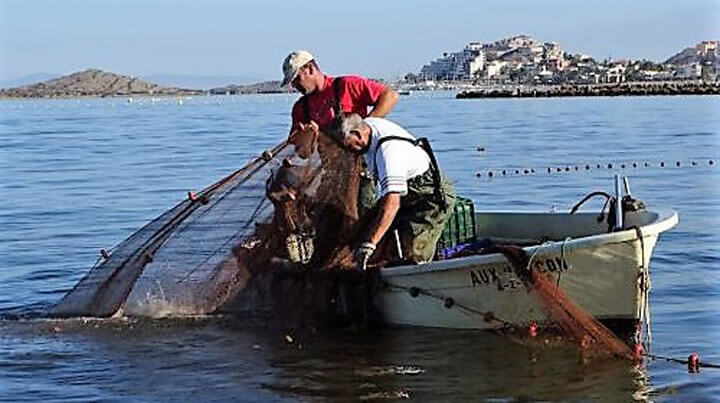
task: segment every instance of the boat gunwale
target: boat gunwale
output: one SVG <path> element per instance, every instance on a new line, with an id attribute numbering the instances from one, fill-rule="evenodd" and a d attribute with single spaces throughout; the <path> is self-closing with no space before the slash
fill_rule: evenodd
<path id="1" fill-rule="evenodd" d="M 380 272 L 383 278 L 413 275 L 417 275 L 454 270 L 461 270 L 482 265 L 501 264 L 506 261 L 505 257 L 498 253 L 480 255 L 474 255 L 413 265 L 405 265 L 386 268 L 382 268 Z M 606 245 L 637 240 L 639 235 L 634 226 L 617 232 L 604 233 L 574 238 L 567 238 L 561 241 L 548 241 L 541 244 L 523 247 L 526 253 L 530 255 L 537 253 L 566 253 L 572 250 L 587 247 L 591 245 Z M 678 221 L 678 216 L 676 211 L 666 208 L 655 208 L 646 210 L 657 215 L 653 221 L 639 227 L 643 238 L 655 236 L 673 227 Z M 571 215 L 568 213 L 552 213 L 542 212 L 482 211 L 475 214 L 506 214 L 529 215 Z M 574 215 L 586 214 L 596 215 L 596 213 L 578 213 Z"/>

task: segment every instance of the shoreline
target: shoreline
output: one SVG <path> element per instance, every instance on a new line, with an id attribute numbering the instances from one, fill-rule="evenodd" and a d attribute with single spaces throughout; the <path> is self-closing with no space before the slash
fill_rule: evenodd
<path id="1" fill-rule="evenodd" d="M 669 81 L 665 82 L 631 82 L 608 84 L 569 84 L 538 86 L 526 86 L 520 85 L 484 88 L 465 90 L 456 94 L 456 99 L 493 98 L 539 98 L 562 97 L 591 97 L 671 95 L 720 95 L 720 83 L 716 82 L 682 81 Z"/>
<path id="2" fill-rule="evenodd" d="M 206 97 L 217 96 L 228 97 L 249 95 L 247 96 L 262 95 L 291 95 L 293 93 L 277 91 L 278 92 L 271 91 L 259 92 L 237 93 L 226 94 L 214 93 L 210 93 L 206 91 L 171 94 L 151 94 L 145 93 L 114 95 L 61 95 L 39 96 L 9 96 L 0 94 L 0 100 L 41 100 L 56 99 L 60 100 L 69 99 L 139 99 L 162 98 Z"/>
<path id="3" fill-rule="evenodd" d="M 256 95 L 267 95 L 290 94 L 286 92 L 256 92 L 242 93 L 224 94 L 210 93 L 207 91 L 191 91 L 187 92 L 151 94 L 147 93 L 125 94 L 103 95 L 98 94 L 96 95 L 91 94 L 79 95 L 41 95 L 43 96 L 27 95 L 9 96 L 5 94 L 0 94 L 0 100 L 41 100 L 56 99 L 60 100 L 75 99 L 139 99 L 162 98 L 181 98 L 188 97 L 221 96 Z"/>
<path id="4" fill-rule="evenodd" d="M 21 100 L 60 99 L 111 99 L 134 98 L 172 98 L 192 96 L 202 96 L 206 95 L 203 91 L 197 92 L 162 93 L 156 94 L 142 93 L 132 94 L 115 94 L 111 95 L 97 94 L 69 95 L 18 95 L 16 96 L 4 94 L 0 95 L 0 100 Z"/>
<path id="5" fill-rule="evenodd" d="M 541 98 L 564 97 L 597 97 L 630 96 L 681 95 L 720 95 L 720 82 L 682 81 L 666 81 L 664 82 L 631 82 L 607 84 L 570 84 L 548 85 L 501 85 L 468 89 L 462 90 L 456 94 L 455 99 L 502 98 Z M 199 90 L 188 90 L 175 93 L 154 93 L 115 94 L 109 95 L 105 94 L 61 95 L 54 94 L 42 95 L 35 94 L 29 95 L 18 95 L 0 94 L 0 100 L 77 99 L 113 98 L 117 99 L 148 98 L 174 98 L 214 96 L 260 95 L 287 94 L 287 92 L 266 91 L 243 93 L 222 93 Z M 413 90 L 424 92 L 433 92 L 438 90 Z M 442 90 L 452 91 L 451 87 Z"/>

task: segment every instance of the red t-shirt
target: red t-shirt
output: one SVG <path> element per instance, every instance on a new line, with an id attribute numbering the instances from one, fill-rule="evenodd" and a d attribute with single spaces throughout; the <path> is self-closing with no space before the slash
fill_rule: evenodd
<path id="1" fill-rule="evenodd" d="M 368 116 L 368 107 L 375 105 L 380 95 L 386 90 L 385 86 L 369 79 L 357 76 L 343 76 L 340 91 L 341 107 L 344 113 L 357 113 L 363 118 Z M 310 119 L 318 123 L 321 130 L 325 129 L 334 119 L 335 91 L 333 83 L 336 78 L 329 76 L 325 76 L 325 84 L 322 90 L 307 96 L 307 102 Z M 302 98 L 294 104 L 292 111 L 292 123 L 293 127 L 299 122 L 307 123 Z"/>

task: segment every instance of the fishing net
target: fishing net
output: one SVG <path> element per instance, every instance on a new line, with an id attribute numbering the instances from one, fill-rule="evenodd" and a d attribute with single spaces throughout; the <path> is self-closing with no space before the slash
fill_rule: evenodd
<path id="1" fill-rule="evenodd" d="M 502 253 L 529 289 L 535 292 L 538 300 L 548 312 L 551 321 L 556 325 L 562 336 L 577 343 L 582 350 L 591 354 L 602 355 L 608 355 L 623 359 L 632 360 L 636 359 L 628 346 L 614 333 L 576 303 L 548 276 L 540 272 L 530 264 L 530 259 L 521 247 L 506 246 L 493 246 L 489 251 Z"/>
<path id="2" fill-rule="evenodd" d="M 322 281 L 311 281 L 316 272 L 346 272 L 355 264 L 349 247 L 358 227 L 357 198 L 361 166 L 358 156 L 343 150 L 322 133 L 318 136 L 307 135 L 298 145 L 283 143 L 257 157 L 244 167 L 184 200 L 134 233 L 99 260 L 88 273 L 50 312 L 56 316 L 111 316 L 116 314 L 145 316 L 196 315 L 218 312 L 225 310 L 276 311 L 280 308 L 297 312 L 315 306 L 319 307 L 342 287 L 357 290 L 341 282 L 364 282 L 364 278 L 355 274 L 325 274 Z M 283 295 L 281 305 L 277 300 L 276 295 Z"/>

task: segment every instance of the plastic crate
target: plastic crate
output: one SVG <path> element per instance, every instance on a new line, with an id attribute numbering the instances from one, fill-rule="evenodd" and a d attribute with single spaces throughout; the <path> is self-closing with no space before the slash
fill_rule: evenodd
<path id="1" fill-rule="evenodd" d="M 476 241 L 476 228 L 474 206 L 472 200 L 461 197 L 457 197 L 453 210 L 446 222 L 442 233 L 437 245 L 437 250 L 442 251 L 448 248 L 454 248 L 460 245 L 471 244 Z"/>

